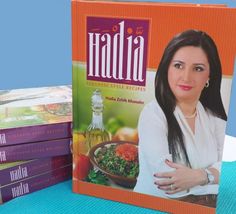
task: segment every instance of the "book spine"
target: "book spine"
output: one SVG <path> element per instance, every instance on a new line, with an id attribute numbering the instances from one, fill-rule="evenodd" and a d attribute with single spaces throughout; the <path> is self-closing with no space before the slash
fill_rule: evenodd
<path id="1" fill-rule="evenodd" d="M 54 170 L 61 167 L 62 166 L 70 164 L 72 161 L 72 156 L 70 155 L 62 155 L 64 156 L 60 156 L 49 158 L 37 159 L 29 162 L 20 164 L 16 166 L 4 169 L 0 171 L 0 186 L 1 186 L 22 180 L 33 176 L 41 174 L 48 171 Z"/>
<path id="2" fill-rule="evenodd" d="M 27 144 L 17 145 L 10 146 L 0 147 L 0 163 L 9 162 L 19 161 L 34 159 L 64 155 L 70 154 L 71 153 L 70 148 L 70 143 L 71 139 L 70 138 L 66 138 L 66 139 L 53 140 Z"/>
<path id="3" fill-rule="evenodd" d="M 65 138 L 71 138 L 72 135 L 71 130 L 72 123 L 70 122 L 66 122 L 62 123 L 51 124 L 41 125 L 29 126 L 14 128 L 4 129 L 0 129 L 0 147 L 3 146 L 13 145 L 18 144 L 29 143 L 33 142 L 51 140 Z"/>
<path id="4" fill-rule="evenodd" d="M 71 178 L 72 165 L 68 165 L 68 166 L 63 167 L 38 176 L 33 177 L 22 181 L 16 182 L 12 184 L 2 187 L 1 186 L 0 204 L 8 201 L 17 197 L 31 193 L 53 185 Z"/>

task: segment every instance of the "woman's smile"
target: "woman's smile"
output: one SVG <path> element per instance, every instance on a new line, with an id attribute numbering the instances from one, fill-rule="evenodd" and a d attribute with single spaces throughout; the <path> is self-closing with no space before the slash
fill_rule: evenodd
<path id="1" fill-rule="evenodd" d="M 190 91 L 193 87 L 192 86 L 184 85 L 178 85 L 178 87 L 184 91 Z"/>

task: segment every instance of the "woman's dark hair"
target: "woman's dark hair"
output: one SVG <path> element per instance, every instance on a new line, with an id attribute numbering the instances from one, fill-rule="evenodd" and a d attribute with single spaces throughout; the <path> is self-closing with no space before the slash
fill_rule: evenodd
<path id="1" fill-rule="evenodd" d="M 163 55 L 158 68 L 155 80 L 155 93 L 156 99 L 163 111 L 166 117 L 168 126 L 168 141 L 169 151 L 172 155 L 173 161 L 181 160 L 185 162 L 188 166 L 191 166 L 186 150 L 183 139 L 183 134 L 179 125 L 173 113 L 175 109 L 176 105 L 176 99 L 170 88 L 168 81 L 168 69 L 172 59 L 177 50 L 178 50 L 182 47 L 189 46 L 201 47 L 207 56 L 208 60 L 210 66 L 209 87 L 203 89 L 200 97 L 200 101 L 206 110 L 211 112 L 214 115 L 225 120 L 227 119 L 227 117 L 223 105 L 220 92 L 221 81 L 222 77 L 222 73 L 221 64 L 217 48 L 212 38 L 204 32 L 195 30 L 187 30 L 175 36 L 169 43 L 164 51 Z"/>

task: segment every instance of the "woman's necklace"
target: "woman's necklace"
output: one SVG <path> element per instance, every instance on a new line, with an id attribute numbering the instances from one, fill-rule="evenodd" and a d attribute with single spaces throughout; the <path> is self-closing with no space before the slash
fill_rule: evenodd
<path id="1" fill-rule="evenodd" d="M 191 119 L 195 117 L 196 117 L 197 112 L 195 108 L 195 110 L 193 114 L 188 116 L 184 115 L 185 119 Z"/>

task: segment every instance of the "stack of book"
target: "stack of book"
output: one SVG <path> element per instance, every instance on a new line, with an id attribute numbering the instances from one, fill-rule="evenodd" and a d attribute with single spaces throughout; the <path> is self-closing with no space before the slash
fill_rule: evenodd
<path id="1" fill-rule="evenodd" d="M 71 178 L 72 165 L 71 150 L 71 133 L 72 111 L 72 97 L 71 86 L 58 86 L 56 87 L 50 87 L 23 89 L 9 90 L 0 91 L 0 204 L 15 198 L 52 185 Z"/>

